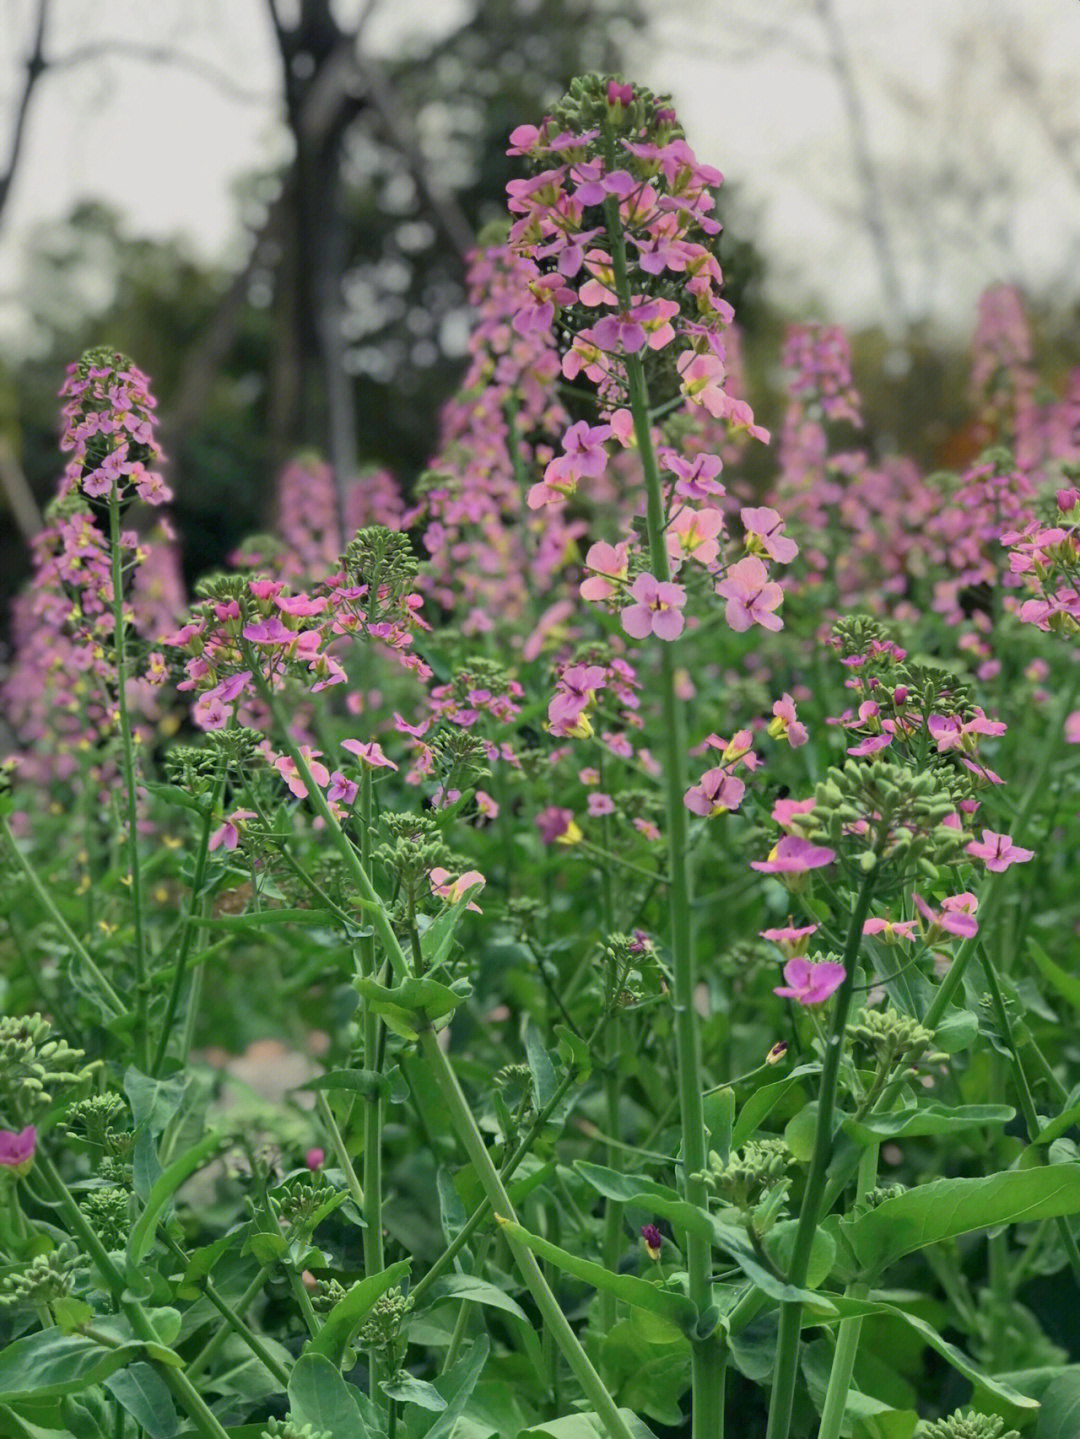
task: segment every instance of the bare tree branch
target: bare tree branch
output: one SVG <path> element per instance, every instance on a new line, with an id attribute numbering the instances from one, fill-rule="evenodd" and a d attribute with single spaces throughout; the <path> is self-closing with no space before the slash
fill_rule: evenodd
<path id="1" fill-rule="evenodd" d="M 9 440 L 5 435 L 0 435 L 0 488 L 7 500 L 14 519 L 28 546 L 43 528 L 42 516 L 33 494 Z"/>
<path id="2" fill-rule="evenodd" d="M 0 218 L 10 196 L 12 186 L 24 142 L 32 93 L 46 66 L 44 58 L 44 45 L 47 16 L 50 0 L 38 0 L 38 4 L 33 45 L 25 66 L 25 77 L 16 110 L 13 138 L 6 169 L 0 175 Z"/>
<path id="3" fill-rule="evenodd" d="M 214 86 L 226 95 L 243 103 L 265 105 L 277 102 L 280 97 L 275 93 L 250 89 L 206 59 L 166 45 L 150 44 L 122 37 L 116 37 L 85 45 L 69 54 L 50 59 L 45 67 L 50 70 L 66 69 L 110 58 L 132 59 L 153 64 L 171 64 L 188 71 Z"/>

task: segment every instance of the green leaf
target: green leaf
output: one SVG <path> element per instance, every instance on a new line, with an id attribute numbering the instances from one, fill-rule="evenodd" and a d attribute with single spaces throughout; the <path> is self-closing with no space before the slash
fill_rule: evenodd
<path id="1" fill-rule="evenodd" d="M 145 1208 L 130 1233 L 127 1249 L 127 1275 L 132 1278 L 137 1276 L 140 1264 L 153 1243 L 157 1226 L 177 1189 L 220 1147 L 221 1139 L 217 1134 L 210 1134 L 170 1165 L 153 1186 L 147 1199 Z"/>
<path id="2" fill-rule="evenodd" d="M 93 1311 L 87 1302 L 70 1295 L 54 1300 L 51 1306 L 53 1316 L 62 1333 L 69 1334 L 79 1331 L 93 1320 Z"/>
<path id="3" fill-rule="evenodd" d="M 812 1064 L 798 1067 L 782 1079 L 756 1089 L 744 1103 L 733 1128 L 731 1143 L 733 1149 L 738 1149 L 755 1133 L 774 1108 L 798 1085 L 800 1079 L 820 1073 L 820 1065 Z"/>
<path id="4" fill-rule="evenodd" d="M 142 781 L 142 786 L 146 791 L 172 806 L 186 808 L 205 816 L 209 811 L 209 798 L 204 796 L 195 796 L 178 786 L 158 782 Z"/>
<path id="5" fill-rule="evenodd" d="M 447 1406 L 440 1416 L 426 1432 L 424 1439 L 449 1439 L 473 1392 L 488 1356 L 490 1348 L 487 1336 L 480 1338 L 472 1347 L 466 1356 L 440 1377 L 438 1383 L 447 1401 Z"/>
<path id="6" fill-rule="evenodd" d="M 1080 1167 L 1059 1165 L 1023 1171 L 1015 1170 L 974 1179 L 941 1179 L 915 1188 L 858 1217 L 841 1221 L 840 1230 L 863 1268 L 875 1274 L 902 1256 L 936 1242 L 989 1227 L 1080 1213 Z"/>
<path id="7" fill-rule="evenodd" d="M 1046 1123 L 1032 1142 L 1037 1145 L 1051 1144 L 1069 1129 L 1080 1124 L 1080 1103 L 1067 1109 L 1060 1115 Z"/>
<path id="8" fill-rule="evenodd" d="M 339 928 L 339 918 L 329 911 L 306 908 L 272 908 L 259 910 L 251 910 L 242 914 L 213 916 L 200 919 L 199 924 L 206 928 L 226 930 L 239 930 L 292 923 L 327 928 Z"/>
<path id="9" fill-rule="evenodd" d="M 813 1101 L 800 1110 L 785 1126 L 784 1137 L 789 1149 L 796 1160 L 803 1163 L 808 1163 L 813 1155 L 816 1139 L 818 1106 L 817 1101 Z"/>
<path id="10" fill-rule="evenodd" d="M 893 1304 L 873 1299 L 862 1301 L 832 1294 L 831 1298 L 840 1318 L 857 1317 L 884 1314 L 900 1319 L 911 1328 L 958 1372 L 970 1381 L 1017 1409 L 1032 1412 L 1039 1407 L 1037 1401 L 1021 1393 L 999 1379 L 985 1376 L 967 1357 L 962 1351 L 941 1337 L 934 1326 Z M 804 1318 L 804 1327 L 820 1321 L 807 1314 Z"/>
<path id="11" fill-rule="evenodd" d="M 644 1207 L 650 1207 L 653 1197 L 679 1201 L 681 1197 L 675 1190 L 657 1183 L 640 1174 L 628 1174 L 582 1160 L 574 1160 L 574 1167 L 587 1183 L 605 1198 L 624 1203 L 639 1199 Z"/>
<path id="12" fill-rule="evenodd" d="M 723 1163 L 727 1164 L 731 1152 L 735 1107 L 735 1091 L 728 1086 L 704 1097 L 703 1103 L 705 1120 L 710 1139 L 710 1148 L 716 1151 Z"/>
<path id="13" fill-rule="evenodd" d="M 440 1413 L 448 1407 L 446 1401 L 432 1384 L 420 1380 L 405 1371 L 401 1371 L 391 1379 L 382 1381 L 379 1386 L 380 1390 L 389 1397 L 403 1403 L 410 1403 L 425 1409 Z"/>
<path id="14" fill-rule="evenodd" d="M 564 1024 L 556 1024 L 553 1029 L 557 1038 L 560 1057 L 568 1068 L 572 1068 L 578 1078 L 583 1081 L 588 1078 L 592 1071 L 592 1055 L 590 1047 L 584 1039 Z"/>
<path id="15" fill-rule="evenodd" d="M 1062 1375 L 1049 1385 L 1042 1397 L 1042 1408 L 1035 1431 L 1035 1439 L 1075 1439 L 1080 1432 L 1080 1374 L 1074 1372 Z"/>
<path id="16" fill-rule="evenodd" d="M 389 1078 L 381 1072 L 362 1069 L 330 1071 L 295 1087 L 301 1091 L 343 1091 L 361 1095 L 365 1098 L 388 1097 L 391 1087 Z"/>
<path id="17" fill-rule="evenodd" d="M 651 1311 L 672 1322 L 688 1333 L 697 1322 L 696 1306 L 684 1296 L 629 1274 L 614 1273 L 591 1261 L 580 1258 L 511 1222 L 500 1218 L 501 1232 L 512 1242 L 520 1243 L 565 1272 L 596 1289 L 611 1292 L 628 1304 Z"/>
<path id="18" fill-rule="evenodd" d="M 325 1356 L 339 1365 L 354 1334 L 380 1296 L 396 1284 L 409 1272 L 411 1261 L 402 1260 L 379 1273 L 358 1282 L 329 1312 L 318 1335 L 309 1341 L 304 1352 Z"/>
<path id="19" fill-rule="evenodd" d="M 300 1426 L 310 1424 L 314 1430 L 329 1433 L 333 1439 L 366 1439 L 369 1433 L 357 1401 L 357 1391 L 343 1379 L 336 1364 L 322 1354 L 306 1353 L 299 1358 L 290 1375 L 288 1393 L 291 1414 Z"/>
<path id="20" fill-rule="evenodd" d="M 979 1023 L 977 1015 L 970 1011 L 953 1008 L 936 1026 L 934 1034 L 934 1047 L 947 1054 L 953 1054 L 961 1052 L 969 1047 L 978 1035 Z"/>
<path id="21" fill-rule="evenodd" d="M 161 1172 L 154 1141 L 179 1112 L 189 1083 L 185 1075 L 165 1080 L 155 1080 L 130 1066 L 124 1074 L 123 1086 L 131 1107 L 136 1138 L 133 1160 L 133 1179 L 136 1194 L 145 1201 Z"/>
<path id="22" fill-rule="evenodd" d="M 459 1298 L 502 1310 L 524 1320 L 528 1317 L 515 1300 L 495 1285 L 476 1276 L 465 1274 L 450 1274 L 434 1281 L 423 1296 L 419 1312 L 425 1308 L 448 1299 Z"/>
<path id="23" fill-rule="evenodd" d="M 465 895 L 450 908 L 443 911 L 426 928 L 420 938 L 421 952 L 428 970 L 435 970 L 444 963 L 450 952 L 455 930 L 466 912 L 471 895 Z"/>
<path id="24" fill-rule="evenodd" d="M 534 1103 L 536 1110 L 541 1110 L 553 1096 L 558 1086 L 555 1069 L 545 1048 L 539 1032 L 531 1021 L 526 1025 L 525 1036 L 526 1056 L 532 1078 Z"/>
<path id="25" fill-rule="evenodd" d="M 537 1424 L 522 1432 L 519 1439 L 607 1439 L 607 1430 L 603 1422 L 595 1412 L 588 1411 L 569 1415 Z M 653 1432 L 633 1411 L 620 1407 L 618 1412 L 635 1439 L 655 1439 Z"/>
<path id="26" fill-rule="evenodd" d="M 152 1439 L 173 1439 L 179 1428 L 179 1418 L 167 1386 L 159 1373 L 147 1363 L 137 1363 L 110 1376 L 104 1382 L 105 1386 L 122 1406 Z"/>
<path id="27" fill-rule="evenodd" d="M 106 1379 L 110 1375 L 143 1357 L 144 1345 L 134 1342 L 121 1344 L 115 1348 L 106 1348 L 81 1335 L 64 1335 L 56 1327 L 24 1337 L 6 1345 L 0 1355 L 0 1402 L 9 1402 L 23 1398 L 38 1399 L 76 1393 Z"/>
<path id="28" fill-rule="evenodd" d="M 356 981 L 356 987 L 375 1014 L 379 1015 L 391 1031 L 406 1039 L 415 1039 L 424 1030 L 441 1027 L 438 1021 L 447 1022 L 449 1016 L 468 996 L 428 978 L 410 977 L 397 986 L 386 988 L 366 976 Z"/>
<path id="29" fill-rule="evenodd" d="M 970 1105 L 950 1106 L 932 1103 L 883 1114 L 868 1114 L 857 1124 L 851 1119 L 845 1120 L 843 1127 L 849 1135 L 866 1143 L 878 1140 L 955 1133 L 974 1128 L 1003 1125 L 1014 1119 L 1017 1112 L 1007 1105 Z"/>

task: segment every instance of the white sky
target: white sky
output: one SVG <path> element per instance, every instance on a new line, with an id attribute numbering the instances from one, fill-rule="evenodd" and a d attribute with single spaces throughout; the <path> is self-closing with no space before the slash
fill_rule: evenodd
<path id="1" fill-rule="evenodd" d="M 1067 0 L 831 0 L 852 61 L 907 316 L 968 329 L 979 290 L 1001 279 L 1017 280 L 1037 295 L 1072 301 L 1080 295 L 1080 111 L 1076 73 L 1080 57 L 1080 2 Z M 78 198 L 98 197 L 121 209 L 133 234 L 163 236 L 182 231 L 206 255 L 225 256 L 238 233 L 231 186 L 246 170 L 274 163 L 285 143 L 278 110 L 278 66 L 262 0 L 52 0 L 49 53 L 57 57 L 114 37 L 174 48 L 224 73 L 241 94 L 228 93 L 189 68 L 117 55 L 45 75 L 35 94 L 24 155 L 0 236 L 0 340 L 18 335 L 21 260 L 34 225 L 64 216 Z M 699 157 L 719 166 L 738 192 L 737 230 L 753 234 L 768 258 L 773 296 L 846 324 L 888 320 L 881 274 L 862 221 L 851 134 L 816 0 L 646 0 L 655 20 L 630 71 L 656 89 L 671 91 Z M 369 31 L 371 48 L 387 50 L 420 24 L 426 36 L 455 22 L 467 7 L 464 0 L 385 0 Z M 6 156 L 20 59 L 28 44 L 34 0 L 0 0 L 0 156 Z M 1017 64 L 1033 82 L 1016 81 Z"/>

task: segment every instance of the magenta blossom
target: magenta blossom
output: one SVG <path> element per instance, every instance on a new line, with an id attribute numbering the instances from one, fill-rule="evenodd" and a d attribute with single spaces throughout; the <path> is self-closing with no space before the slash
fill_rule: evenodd
<path id="1" fill-rule="evenodd" d="M 726 577 L 716 587 L 716 593 L 727 599 L 726 618 L 729 628 L 742 633 L 756 623 L 771 631 L 779 631 L 783 626 L 782 620 L 773 612 L 782 604 L 783 594 L 780 585 L 768 579 L 768 572 L 762 561 L 755 555 L 749 555 L 728 568 Z"/>
<path id="2" fill-rule="evenodd" d="M 760 872 L 774 874 L 797 873 L 826 866 L 836 859 L 835 851 L 826 847 L 816 845 L 806 839 L 796 835 L 785 835 L 772 850 L 765 861 L 753 861 L 750 867 Z"/>
<path id="3" fill-rule="evenodd" d="M 236 849 L 239 841 L 243 821 L 256 817 L 256 812 L 245 809 L 237 809 L 230 814 L 219 828 L 211 835 L 208 846 L 210 851 L 214 851 L 223 845 L 225 849 L 232 851 Z"/>
<path id="4" fill-rule="evenodd" d="M 365 766 L 369 768 L 386 768 L 397 770 L 398 766 L 386 757 L 378 743 L 374 741 L 364 743 L 355 739 L 346 739 L 341 742 L 341 748 L 351 753 Z"/>
<path id="5" fill-rule="evenodd" d="M 550 806 L 536 815 L 536 824 L 544 844 L 549 845 L 556 843 L 568 845 L 578 842 L 583 836 L 579 826 L 575 822 L 572 809 Z"/>
<path id="6" fill-rule="evenodd" d="M 824 1002 L 841 986 L 847 974 L 843 964 L 831 961 L 814 962 L 802 957 L 793 957 L 784 967 L 783 973 L 786 984 L 775 988 L 774 993 L 780 997 L 793 999 L 804 1005 L 811 1005 Z"/>
<path id="7" fill-rule="evenodd" d="M 478 892 L 486 885 L 486 879 L 479 871 L 471 870 L 454 879 L 446 868 L 436 867 L 431 870 L 429 877 L 433 894 L 442 899 L 448 904 L 455 905 L 471 893 Z M 482 912 L 479 906 L 470 899 L 465 908 L 478 913 Z"/>
<path id="8" fill-rule="evenodd" d="M 653 575 L 646 573 L 639 576 L 631 587 L 630 593 L 636 603 L 623 609 L 621 613 L 623 628 L 634 638 L 643 639 L 651 633 L 664 640 L 671 641 L 680 635 L 684 627 L 684 618 L 681 611 L 686 599 L 685 587 L 674 583 L 658 581 Z"/>
<path id="9" fill-rule="evenodd" d="M 883 943 L 891 945 L 898 943 L 900 939 L 913 940 L 916 921 L 891 921 L 882 917 L 876 917 L 865 920 L 862 934 L 869 936 L 880 936 Z"/>
<path id="10" fill-rule="evenodd" d="M 820 927 L 816 924 L 798 927 L 790 925 L 760 931 L 758 936 L 776 944 L 789 958 L 805 953 L 809 939 Z"/>
<path id="11" fill-rule="evenodd" d="M 650 1258 L 654 1260 L 659 1259 L 662 1250 L 663 1238 L 659 1229 L 654 1224 L 647 1224 L 641 1227 L 640 1234 Z"/>
<path id="12" fill-rule="evenodd" d="M 314 1147 L 305 1152 L 304 1163 L 309 1170 L 315 1171 L 319 1169 L 323 1166 L 326 1157 L 325 1152 L 322 1148 Z"/>
<path id="13" fill-rule="evenodd" d="M 973 938 L 978 932 L 978 922 L 973 915 L 979 904 L 975 895 L 967 891 L 941 900 L 941 910 L 936 914 L 919 894 L 913 894 L 913 901 L 927 923 L 927 938 L 932 941 L 948 934 L 966 939 Z"/>
<path id="14" fill-rule="evenodd" d="M 774 703 L 772 709 L 774 719 L 768 724 L 768 734 L 775 739 L 786 739 L 792 748 L 799 747 L 807 742 L 809 737 L 807 728 L 797 717 L 795 702 L 790 694 L 785 693 L 782 698 Z"/>
<path id="15" fill-rule="evenodd" d="M 712 817 L 739 808 L 745 793 L 745 783 L 722 767 L 717 767 L 707 771 L 696 785 L 687 790 L 684 796 L 684 805 L 694 813 L 704 817 Z"/>
<path id="16" fill-rule="evenodd" d="M 17 1133 L 0 1129 L 0 1167 L 7 1168 L 17 1175 L 25 1175 L 31 1167 L 36 1146 L 37 1132 L 35 1126 L 29 1126 Z"/>
<path id="17" fill-rule="evenodd" d="M 746 534 L 746 544 L 751 553 L 763 551 L 779 563 L 788 564 L 798 555 L 798 547 L 795 541 L 783 534 L 784 521 L 776 510 L 766 507 L 742 508 L 740 515 Z"/>
<path id="18" fill-rule="evenodd" d="M 984 828 L 981 841 L 973 841 L 966 846 L 966 852 L 975 858 L 982 859 L 991 872 L 1002 872 L 1009 868 L 1011 864 L 1029 862 L 1034 856 L 1034 852 L 1015 845 L 1010 837 Z"/>

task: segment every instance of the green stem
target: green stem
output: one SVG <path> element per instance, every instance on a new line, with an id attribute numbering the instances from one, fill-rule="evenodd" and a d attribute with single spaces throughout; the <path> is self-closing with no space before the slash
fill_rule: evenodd
<path id="1" fill-rule="evenodd" d="M 137 1301 L 129 1297 L 126 1282 L 83 1214 L 48 1155 L 39 1148 L 35 1155 L 35 1168 L 39 1171 L 64 1215 L 70 1233 L 79 1239 L 98 1272 L 104 1285 L 140 1340 L 164 1348 L 152 1324 Z M 227 1433 L 194 1388 L 189 1377 L 171 1363 L 163 1363 L 147 1354 L 149 1360 L 205 1439 L 228 1439 Z"/>
<path id="2" fill-rule="evenodd" d="M 796 1231 L 788 1282 L 797 1288 L 805 1286 L 813 1244 L 822 1211 L 827 1169 L 833 1150 L 833 1131 L 838 1079 L 845 1032 L 852 1001 L 863 927 L 871 904 L 876 878 L 876 867 L 864 876 L 852 915 L 843 957 L 845 978 L 837 994 L 832 1026 L 823 1060 L 814 1145 Z M 766 1439 L 788 1439 L 796 1386 L 803 1306 L 798 1300 L 781 1304 L 776 1363 Z"/>
<path id="3" fill-rule="evenodd" d="M 345 1175 L 347 1188 L 353 1201 L 361 1213 L 365 1213 L 365 1195 L 358 1179 L 342 1135 L 325 1094 L 321 1091 L 316 1091 L 316 1107 L 327 1130 L 334 1153 Z"/>
<path id="4" fill-rule="evenodd" d="M 19 867 L 28 881 L 36 897 L 101 992 L 103 998 L 116 1016 L 124 1015 L 126 1007 L 115 990 L 61 914 L 52 898 L 19 846 L 10 828 L 6 817 L 0 815 L 0 829 Z"/>
<path id="5" fill-rule="evenodd" d="M 173 1024 L 178 1010 L 192 945 L 201 932 L 198 921 L 203 911 L 202 891 L 208 859 L 210 838 L 215 813 L 224 789 L 224 776 L 219 774 L 203 822 L 193 875 L 191 895 L 164 1015 L 162 1019 L 158 1043 L 151 1070 L 153 1077 L 158 1077 L 166 1057 Z M 186 1060 L 186 1049 L 181 1059 Z"/>
<path id="6" fill-rule="evenodd" d="M 219 1327 L 187 1367 L 188 1377 L 193 1380 L 210 1364 L 223 1347 L 231 1326 L 227 1324 Z M 271 1264 L 262 1267 L 250 1282 L 233 1307 L 233 1314 L 239 1318 L 243 1317 L 267 1281 L 275 1266 Z"/>
<path id="7" fill-rule="evenodd" d="M 839 1326 L 835 1352 L 819 1428 L 818 1439 L 840 1439 L 841 1426 L 845 1416 L 849 1392 L 863 1323 L 862 1317 L 842 1320 Z M 875 1186 L 877 1176 L 879 1145 L 871 1142 L 863 1151 L 860 1162 L 856 1198 L 861 1199 Z M 846 1292 L 851 1297 L 866 1298 L 866 1286 L 855 1283 L 848 1286 Z"/>
<path id="8" fill-rule="evenodd" d="M 532 1252 L 517 1239 L 508 1239 L 509 1246 L 520 1271 L 545 1323 L 549 1326 L 570 1367 L 611 1439 L 632 1439 L 630 1432 L 606 1386 L 595 1369 L 562 1311 Z M 497 1218 L 516 1221 L 516 1213 L 496 1169 L 449 1060 L 440 1048 L 434 1031 L 428 1030 L 420 1035 L 420 1044 L 425 1060 L 448 1109 L 454 1126 Z"/>
<path id="9" fill-rule="evenodd" d="M 121 744 L 122 769 L 127 809 L 129 872 L 134 930 L 136 1045 L 142 1049 L 144 1068 L 150 1065 L 150 1043 L 147 1022 L 148 990 L 142 899 L 142 883 L 138 839 L 138 812 L 133 738 L 126 696 L 127 669 L 126 624 L 123 597 L 123 555 L 121 541 L 118 486 L 114 479 L 109 501 L 110 542 L 112 573 L 114 640 L 116 663 L 117 700 Z"/>
<path id="10" fill-rule="evenodd" d="M 365 1272 L 369 1275 L 381 1272 L 385 1268 L 382 1211 L 382 1145 L 383 1101 L 380 1093 L 363 1098 L 363 1163 L 365 1204 L 363 1211 L 366 1224 L 363 1234 Z M 365 872 L 371 874 L 372 825 L 373 821 L 373 778 L 370 768 L 365 766 L 362 772 L 360 802 L 360 860 Z M 376 1074 L 381 1067 L 380 1021 L 369 1001 L 365 999 L 362 1020 L 364 1065 Z M 360 970 L 363 975 L 375 977 L 376 957 L 373 934 L 361 939 L 359 947 Z M 377 1398 L 381 1367 L 380 1356 L 373 1349 L 369 1354 L 369 1391 L 373 1400 Z"/>

